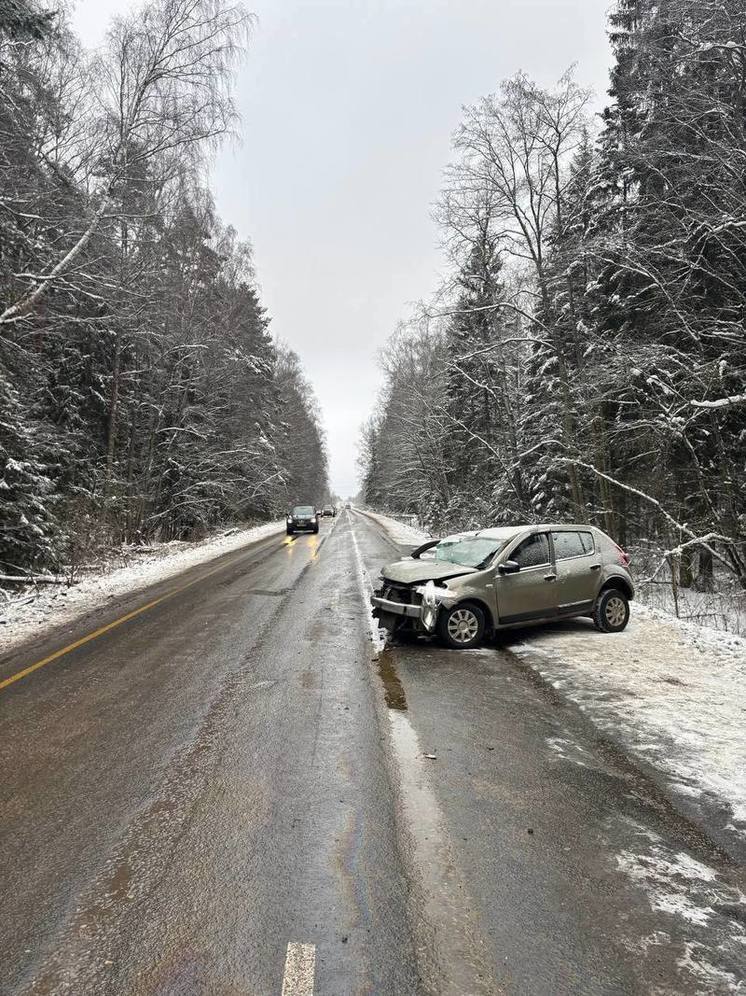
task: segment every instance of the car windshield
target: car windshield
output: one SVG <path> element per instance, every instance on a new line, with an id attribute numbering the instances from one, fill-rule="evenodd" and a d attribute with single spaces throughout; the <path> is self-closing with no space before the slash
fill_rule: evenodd
<path id="1" fill-rule="evenodd" d="M 466 537 L 442 540 L 435 548 L 435 559 L 440 562 L 452 563 L 458 565 L 476 568 L 485 568 L 490 561 L 505 545 L 508 540 L 483 537 Z"/>
<path id="2" fill-rule="evenodd" d="M 313 515 L 315 510 L 312 506 L 296 506 L 293 510 L 293 515 L 298 516 L 309 516 Z"/>

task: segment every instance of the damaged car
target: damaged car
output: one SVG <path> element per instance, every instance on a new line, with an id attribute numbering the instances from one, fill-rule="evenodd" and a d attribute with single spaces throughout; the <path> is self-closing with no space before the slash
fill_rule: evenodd
<path id="1" fill-rule="evenodd" d="M 438 635 L 452 649 L 472 649 L 497 630 L 588 615 L 599 630 L 609 633 L 624 630 L 629 618 L 629 602 L 634 598 L 634 585 L 628 568 L 629 556 L 607 535 L 596 527 L 585 525 L 528 525 L 471 531 L 428 542 L 407 557 L 385 566 L 372 597 L 373 613 L 381 627 L 394 634 Z"/>

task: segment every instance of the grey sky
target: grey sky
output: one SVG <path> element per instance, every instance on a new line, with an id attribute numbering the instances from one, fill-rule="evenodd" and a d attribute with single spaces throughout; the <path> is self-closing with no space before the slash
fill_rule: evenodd
<path id="1" fill-rule="evenodd" d="M 221 216 L 252 241 L 263 300 L 273 319 L 272 331 L 298 351 L 322 406 L 328 437 L 333 487 L 344 495 L 356 491 L 355 448 L 359 425 L 369 414 L 380 380 L 375 353 L 414 300 L 428 295 L 437 285 L 441 262 L 430 214 L 462 106 L 497 88 L 500 80 L 522 69 L 541 82 L 549 83 L 576 61 L 579 81 L 602 94 L 606 87 L 610 56 L 604 28 L 608 0 L 257 0 L 249 5 L 259 18 L 235 94 L 242 117 L 242 145 L 219 152 L 213 173 L 213 189 Z M 78 0 L 74 21 L 86 45 L 99 44 L 110 16 L 134 6 L 126 0 Z"/>

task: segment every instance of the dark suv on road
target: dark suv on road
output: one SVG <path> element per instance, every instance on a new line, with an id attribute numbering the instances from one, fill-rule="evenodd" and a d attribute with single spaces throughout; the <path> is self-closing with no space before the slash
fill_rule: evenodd
<path id="1" fill-rule="evenodd" d="M 424 544 L 408 557 L 383 567 L 379 585 L 372 598 L 374 613 L 382 626 L 392 632 L 404 629 L 425 634 L 437 632 L 448 647 L 465 650 L 479 645 L 487 632 L 577 616 L 590 616 L 598 629 L 608 633 L 624 630 L 629 618 L 629 602 L 634 596 L 634 586 L 628 569 L 629 557 L 603 531 L 588 525 L 544 525 L 497 528 L 466 532 Z"/>
<path id="2" fill-rule="evenodd" d="M 315 533 L 319 533 L 319 524 L 318 515 L 314 506 L 310 505 L 300 505 L 294 507 L 291 513 L 287 515 L 286 526 L 287 535 L 291 535 L 299 531 L 309 531 Z"/>

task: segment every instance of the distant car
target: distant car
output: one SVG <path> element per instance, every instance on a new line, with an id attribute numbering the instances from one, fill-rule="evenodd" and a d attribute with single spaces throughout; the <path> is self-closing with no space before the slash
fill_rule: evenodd
<path id="1" fill-rule="evenodd" d="M 598 629 L 606 633 L 623 631 L 629 619 L 629 602 L 634 596 L 634 585 L 628 569 L 629 556 L 602 531 L 588 525 L 555 525 L 547 524 L 487 529 L 467 532 L 426 543 L 408 557 L 383 567 L 372 601 L 374 613 L 383 627 L 394 633 L 402 629 L 427 634 L 437 632 L 446 645 L 457 650 L 479 646 L 486 634 L 502 629 L 580 616 L 590 616 Z"/>
<path id="2" fill-rule="evenodd" d="M 336 516 L 336 508 L 331 505 L 325 505 L 322 510 L 322 515 L 327 517 L 331 516 L 332 517 Z"/>
<path id="3" fill-rule="evenodd" d="M 302 505 L 293 507 L 293 511 L 287 515 L 286 526 L 287 535 L 291 535 L 300 531 L 309 531 L 315 533 L 319 533 L 319 527 L 318 514 L 314 506 L 308 505 Z"/>

